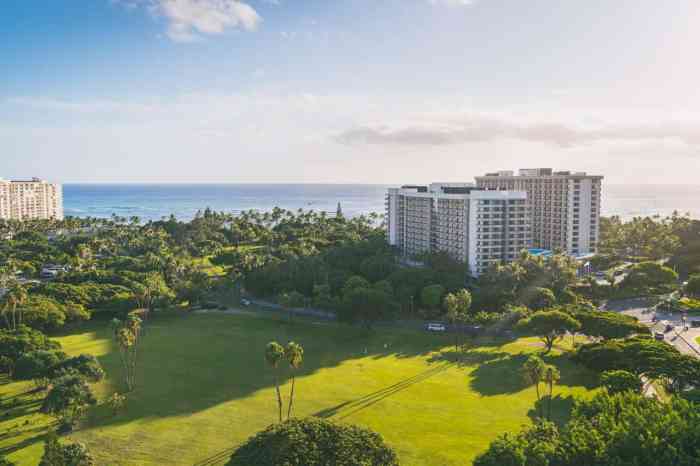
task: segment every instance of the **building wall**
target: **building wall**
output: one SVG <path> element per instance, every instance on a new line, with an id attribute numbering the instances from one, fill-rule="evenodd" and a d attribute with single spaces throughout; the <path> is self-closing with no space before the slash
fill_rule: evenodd
<path id="1" fill-rule="evenodd" d="M 588 176 L 582 173 L 554 172 L 550 169 L 521 169 L 517 177 L 510 172 L 500 172 L 476 178 L 477 186 L 491 190 L 521 190 L 527 192 L 532 211 L 532 230 L 533 244 L 537 247 L 553 250 L 559 248 L 570 254 L 586 254 L 596 252 L 599 234 L 600 201 L 602 176 Z"/>
<path id="2" fill-rule="evenodd" d="M 479 275 L 491 264 L 512 260 L 524 249 L 531 247 L 531 233 L 529 211 L 525 192 L 513 192 L 474 190 L 467 194 L 447 194 L 441 191 L 441 184 L 432 184 L 429 191 L 419 192 L 412 189 L 390 189 L 387 195 L 387 238 L 389 243 L 397 247 L 405 256 L 410 257 L 427 252 L 445 251 L 455 259 L 468 264 L 472 275 Z M 454 184 L 446 187 L 450 189 L 460 186 Z"/>
<path id="3" fill-rule="evenodd" d="M 63 219 L 62 189 L 60 185 L 52 184 L 36 179 L 28 181 L 12 181 L 0 180 L 0 219 L 12 219 L 16 220 L 35 219 Z"/>

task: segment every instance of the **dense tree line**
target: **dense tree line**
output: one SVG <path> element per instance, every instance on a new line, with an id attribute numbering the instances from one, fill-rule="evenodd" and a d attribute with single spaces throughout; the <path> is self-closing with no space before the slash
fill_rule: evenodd
<path id="1" fill-rule="evenodd" d="M 682 275 L 686 276 L 696 273 L 700 273 L 700 221 L 677 213 L 664 218 L 659 216 L 647 217 L 636 217 L 626 222 L 616 216 L 601 219 L 600 232 L 599 256 L 594 259 L 594 264 L 600 268 L 605 269 L 620 263 L 624 260 L 636 261 L 669 259 L 668 265 Z"/>
<path id="2" fill-rule="evenodd" d="M 326 465 L 343 466 L 365 465 L 370 466 L 398 466 L 397 457 L 393 450 L 385 444 L 380 435 L 363 427 L 338 424 L 320 419 L 310 418 L 308 419 L 292 419 L 269 427 L 248 440 L 235 451 L 226 465 L 231 466 L 248 466 L 252 465 L 267 466 L 287 465 L 292 466 L 322 466 Z"/>
<path id="3" fill-rule="evenodd" d="M 641 396 L 630 391 L 612 395 L 603 392 L 590 401 L 578 401 L 570 419 L 562 429 L 550 422 L 542 421 L 518 434 L 504 434 L 491 444 L 488 450 L 475 459 L 474 466 L 524 466 L 535 465 L 568 466 L 578 465 L 597 466 L 621 465 L 660 466 L 674 465 L 683 466 L 697 465 L 700 457 L 700 412 L 697 407 L 682 399 L 674 398 L 667 402 Z"/>

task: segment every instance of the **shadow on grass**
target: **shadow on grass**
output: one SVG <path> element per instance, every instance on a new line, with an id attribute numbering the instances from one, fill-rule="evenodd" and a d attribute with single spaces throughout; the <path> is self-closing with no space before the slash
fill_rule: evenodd
<path id="1" fill-rule="evenodd" d="M 47 431 L 43 429 L 43 432 L 39 434 L 32 437 L 27 438 L 19 442 L 6 447 L 0 448 L 0 455 L 3 456 L 8 455 L 14 452 L 30 446 L 38 442 L 44 442 L 47 435 Z"/>
<path id="2" fill-rule="evenodd" d="M 19 429 L 15 430 L 9 430 L 0 434 L 0 441 L 8 440 L 17 437 L 25 435 L 31 433 L 46 433 L 47 429 L 47 425 L 41 425 L 36 427 L 32 427 L 28 429 L 20 430 Z"/>
<path id="3" fill-rule="evenodd" d="M 314 414 L 314 416 L 322 418 L 328 418 L 337 417 L 338 421 L 344 419 L 375 404 L 388 397 L 426 380 L 446 370 L 454 365 L 454 363 L 446 363 L 439 366 L 429 369 L 414 376 L 354 400 L 344 402 L 330 408 L 325 409 Z"/>
<path id="4" fill-rule="evenodd" d="M 212 466 L 225 465 L 228 461 L 231 456 L 238 447 L 238 446 L 231 447 L 218 452 L 194 464 L 194 466 Z"/>
<path id="5" fill-rule="evenodd" d="M 548 396 L 543 396 L 528 413 L 528 416 L 534 421 L 540 417 L 548 418 L 551 408 L 551 416 L 550 420 L 556 424 L 560 428 L 566 424 L 569 420 L 576 400 L 570 395 L 563 397 L 559 394 L 552 396 L 550 408 L 550 401 Z M 556 385 L 554 390 L 556 393 Z"/>
<path id="6" fill-rule="evenodd" d="M 524 384 L 520 370 L 527 359 L 532 353 L 521 353 L 514 355 L 503 353 L 496 353 L 499 358 L 485 361 L 472 372 L 471 388 L 485 396 L 490 396 L 516 393 L 526 388 Z M 590 372 L 578 366 L 570 360 L 568 354 L 556 354 L 540 355 L 546 364 L 551 364 L 557 367 L 561 377 L 557 385 L 568 386 L 583 386 L 589 389 L 597 387 L 597 378 Z"/>
<path id="7" fill-rule="evenodd" d="M 427 361 L 429 363 L 434 363 L 451 362 L 456 364 L 460 367 L 466 367 L 484 364 L 510 355 L 510 353 L 484 350 L 477 348 L 467 348 L 459 350 L 452 348 L 442 350 L 438 352 L 431 354 Z"/>
<path id="8" fill-rule="evenodd" d="M 98 406 L 91 410 L 86 429 L 129 423 L 137 419 L 179 416 L 199 412 L 220 404 L 248 397 L 260 390 L 274 387 L 274 371 L 265 363 L 264 352 L 267 344 L 274 339 L 283 345 L 290 341 L 295 341 L 304 347 L 304 363 L 297 373 L 297 378 L 302 378 L 325 368 L 331 368 L 353 359 L 409 358 L 429 354 L 446 345 L 444 339 L 416 332 L 379 330 L 370 332 L 361 329 L 334 324 L 321 326 L 304 324 L 299 320 L 291 324 L 264 317 L 258 317 L 209 314 L 156 318 L 147 324 L 150 328 L 140 343 L 135 390 L 127 395 L 126 410 L 115 416 L 104 406 Z M 112 342 L 112 351 L 98 357 L 108 376 L 107 382 L 120 392 L 124 392 L 123 371 L 117 350 Z M 290 374 L 284 365 L 277 373 L 280 377 L 280 385 L 287 384 Z M 105 327 L 96 331 L 98 338 L 109 338 L 109 330 Z"/>

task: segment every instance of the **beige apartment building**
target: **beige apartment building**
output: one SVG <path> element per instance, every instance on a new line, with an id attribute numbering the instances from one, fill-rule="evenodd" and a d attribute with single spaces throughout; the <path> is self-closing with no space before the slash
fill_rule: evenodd
<path id="1" fill-rule="evenodd" d="M 468 183 L 434 183 L 428 186 L 407 185 L 400 188 L 389 188 L 386 199 L 387 238 L 390 244 L 400 249 L 404 256 L 409 258 L 428 252 L 444 251 L 457 260 L 468 264 L 471 274 L 477 276 L 485 271 L 491 264 L 511 261 L 532 244 L 529 206 L 526 193 L 522 191 L 485 190 Z"/>
<path id="2" fill-rule="evenodd" d="M 53 184 L 36 178 L 29 180 L 23 180 L 11 181 L 0 179 L 0 219 L 8 220 L 47 219 L 63 219 L 62 187 L 58 184 Z"/>
<path id="3" fill-rule="evenodd" d="M 477 186 L 488 190 L 525 191 L 532 210 L 533 243 L 535 247 L 551 250 L 560 249 L 571 255 L 585 255 L 597 252 L 599 238 L 602 176 L 588 175 L 584 172 L 554 171 L 550 168 L 521 169 L 516 176 L 513 171 L 500 171 L 476 178 Z"/>

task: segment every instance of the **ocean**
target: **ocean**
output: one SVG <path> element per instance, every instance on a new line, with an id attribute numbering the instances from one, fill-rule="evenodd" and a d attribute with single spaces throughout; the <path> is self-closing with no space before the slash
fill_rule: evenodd
<path id="1" fill-rule="evenodd" d="M 334 184 L 64 184 L 64 212 L 68 216 L 108 218 L 113 214 L 126 217 L 138 216 L 142 220 L 157 220 L 173 214 L 179 219 L 186 220 L 193 218 L 197 211 L 208 207 L 214 210 L 236 213 L 248 209 L 269 210 L 276 206 L 289 210 L 310 209 L 335 213 L 339 202 L 346 217 L 373 212 L 384 213 L 384 198 L 388 185 Z M 675 210 L 700 219 L 700 185 L 607 185 L 603 184 L 602 215 L 618 215 L 626 219 L 636 216 L 653 215 L 669 215 Z"/>

